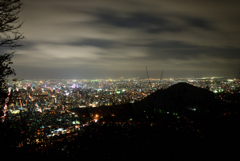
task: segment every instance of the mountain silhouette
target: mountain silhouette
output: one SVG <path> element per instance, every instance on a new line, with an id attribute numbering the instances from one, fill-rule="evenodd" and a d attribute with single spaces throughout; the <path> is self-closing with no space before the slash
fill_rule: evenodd
<path id="1" fill-rule="evenodd" d="M 139 101 L 139 106 L 143 107 L 144 105 L 148 108 L 155 108 L 168 111 L 176 112 L 184 110 L 194 110 L 204 112 L 208 112 L 214 109 L 215 104 L 216 105 L 217 101 L 214 94 L 210 91 L 206 89 L 200 88 L 187 83 L 179 83 L 173 85 L 166 89 L 160 90 L 157 91 L 153 93 L 140 102 Z"/>

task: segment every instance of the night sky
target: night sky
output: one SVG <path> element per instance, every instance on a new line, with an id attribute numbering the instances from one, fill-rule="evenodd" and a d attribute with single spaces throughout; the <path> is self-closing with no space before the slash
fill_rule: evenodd
<path id="1" fill-rule="evenodd" d="M 164 71 L 163 78 L 218 76 L 231 77 L 239 77 L 240 61 L 240 1 L 213 1 L 203 0 L 199 1 L 177 0 L 93 0 L 23 0 L 24 8 L 19 16 L 24 23 L 22 27 L 18 30 L 24 33 L 26 39 L 19 41 L 23 46 L 16 49 L 18 51 L 13 58 L 13 67 L 17 73 L 16 77 L 25 79 L 42 78 L 92 79 L 99 78 L 131 78 L 136 77 L 147 78 L 146 71 L 146 64 L 148 68 L 149 77 L 154 78 L 160 78 L 162 70 Z"/>

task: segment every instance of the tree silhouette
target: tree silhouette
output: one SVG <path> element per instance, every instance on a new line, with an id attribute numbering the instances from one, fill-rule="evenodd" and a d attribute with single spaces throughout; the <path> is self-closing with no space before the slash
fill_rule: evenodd
<path id="1" fill-rule="evenodd" d="M 0 50 L 0 102 L 0 107 L 2 107 L 5 102 L 6 94 L 7 93 L 6 86 L 6 78 L 11 75 L 15 75 L 15 71 L 11 68 L 11 64 L 14 64 L 11 60 L 15 52 L 13 49 L 16 47 L 21 46 L 17 41 L 24 38 L 23 34 L 18 31 L 18 30 L 22 25 L 24 23 L 20 22 L 19 23 L 19 19 L 18 15 L 22 10 L 23 3 L 19 0 L 1 0 L 0 3 L 0 45 L 1 49 L 6 48 L 10 49 L 10 52 L 6 53 L 1 53 L 5 50 Z"/>

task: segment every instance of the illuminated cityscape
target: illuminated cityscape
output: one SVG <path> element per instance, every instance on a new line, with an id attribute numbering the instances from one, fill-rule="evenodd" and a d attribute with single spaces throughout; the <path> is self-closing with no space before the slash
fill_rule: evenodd
<path id="1" fill-rule="evenodd" d="M 103 124 L 106 122 L 104 121 L 99 122 L 99 120 L 106 116 L 102 113 L 91 112 L 86 114 L 79 114 L 71 111 L 74 109 L 92 109 L 105 108 L 113 106 L 139 102 L 157 91 L 169 88 L 173 85 L 182 82 L 186 82 L 194 86 L 209 90 L 217 94 L 220 99 L 226 102 L 232 101 L 224 98 L 224 93 L 234 93 L 240 89 L 240 80 L 233 78 L 233 79 L 218 77 L 208 77 L 204 78 L 179 78 L 175 79 L 171 78 L 159 79 L 140 79 L 138 78 L 114 80 L 110 79 L 106 80 L 102 79 L 90 80 L 57 79 L 51 80 L 23 80 L 17 79 L 8 81 L 8 91 L 9 95 L 4 108 L 4 115 L 1 121 L 7 124 L 11 124 L 10 128 L 16 128 L 15 125 L 20 131 L 23 139 L 18 142 L 16 146 L 19 148 L 23 147 L 27 147 L 31 150 L 36 151 L 49 147 L 55 146 L 55 142 L 63 141 L 65 139 L 71 140 L 83 132 L 84 127 L 91 126 L 91 123 Z M 122 124 L 123 127 L 127 123 L 132 121 L 131 117 L 128 121 L 118 121 L 117 124 Z M 187 117 L 176 113 L 171 114 L 179 119 Z M 191 110 L 196 111 L 196 107 Z M 111 115 L 116 117 L 114 113 Z M 18 121 L 18 124 L 13 123 Z M 197 129 L 199 134 L 199 129 Z"/>

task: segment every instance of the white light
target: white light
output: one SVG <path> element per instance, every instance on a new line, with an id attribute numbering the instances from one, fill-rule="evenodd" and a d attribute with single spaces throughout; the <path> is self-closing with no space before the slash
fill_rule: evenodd
<path id="1" fill-rule="evenodd" d="M 60 128 L 55 131 L 63 131 L 63 128 Z"/>

